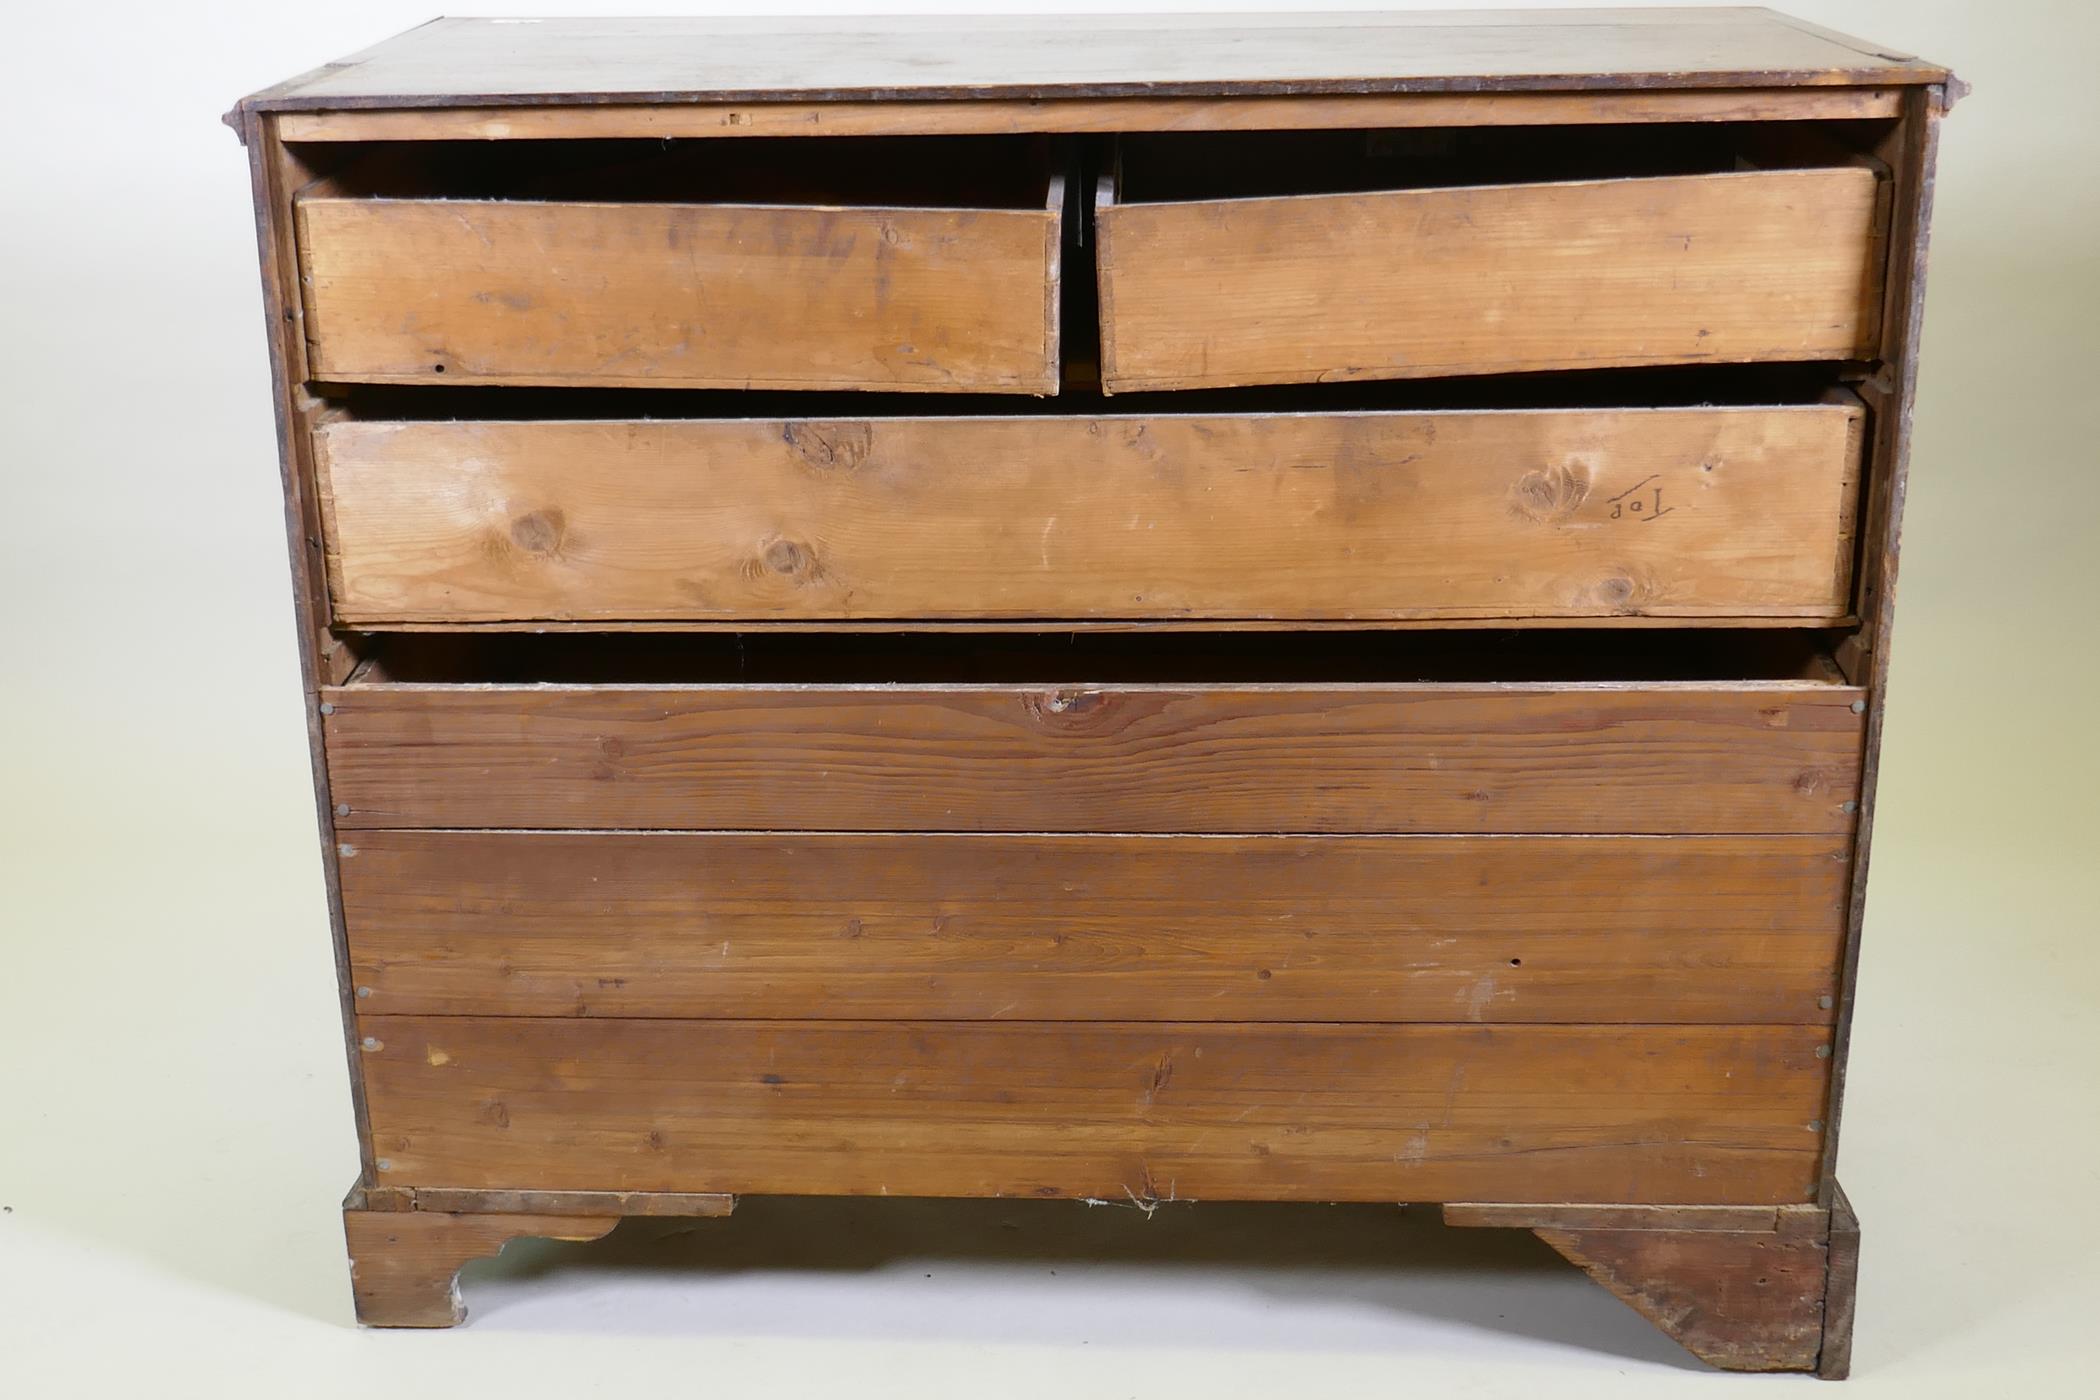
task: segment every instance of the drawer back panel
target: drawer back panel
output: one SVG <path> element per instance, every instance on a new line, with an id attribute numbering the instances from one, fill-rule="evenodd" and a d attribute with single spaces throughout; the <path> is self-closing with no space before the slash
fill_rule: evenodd
<path id="1" fill-rule="evenodd" d="M 1599 366 L 1851 359 L 1876 351 L 1887 224 L 1885 172 L 1824 129 L 1785 133 L 1721 124 L 1705 127 L 1223 135 L 1130 137 L 1117 172 L 1100 179 L 1096 200 L 1103 385 L 1111 391 L 1521 372 Z"/>
<path id="2" fill-rule="evenodd" d="M 1651 408 L 1309 413 L 766 418 L 675 421 L 336 422 L 316 438 L 334 605 L 345 623 L 664 620 L 1246 618 L 1288 619 L 1710 617 L 1837 620 L 1848 610 L 1863 409 L 1849 397 L 1805 404 Z"/>
<path id="3" fill-rule="evenodd" d="M 357 382 L 611 385 L 1052 392 L 1058 385 L 1058 284 L 1065 183 L 1041 140 L 837 143 L 816 139 L 751 145 L 701 142 L 669 150 L 647 142 L 516 143 L 491 155 L 442 143 L 385 149 L 300 193 L 296 204 L 310 371 L 316 379 Z"/>

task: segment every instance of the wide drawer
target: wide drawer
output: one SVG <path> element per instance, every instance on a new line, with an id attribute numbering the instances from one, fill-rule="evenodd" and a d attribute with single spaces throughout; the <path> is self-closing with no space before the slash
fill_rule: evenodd
<path id="1" fill-rule="evenodd" d="M 1109 391 L 1452 375 L 1681 363 L 1839 360 L 1869 356 L 1875 349 L 1885 233 L 1880 176 L 1860 164 L 1429 188 L 1355 188 L 1379 177 L 1352 166 L 1333 192 L 1203 198 L 1202 191 L 1274 176 L 1244 155 L 1214 182 L 1189 178 L 1174 149 L 1102 180 L 1096 202 L 1102 385 Z M 1292 189 L 1321 183 L 1287 171 Z"/>
<path id="2" fill-rule="evenodd" d="M 1845 394 L 1819 402 L 1722 406 L 1197 415 L 523 421 L 333 421 L 315 435 L 336 619 L 360 627 L 419 622 L 1046 618 L 1465 619 L 1660 617 L 1835 620 L 1847 613 L 1863 408 Z"/>
<path id="3" fill-rule="evenodd" d="M 352 836 L 339 864 L 343 915 L 360 1009 L 369 1014 L 757 1018 L 1606 1023 L 1831 1023 L 1850 872 L 1845 836 L 1619 837 L 957 835 L 953 834 L 373 831 Z"/>
<path id="4" fill-rule="evenodd" d="M 1138 1199 L 1786 1203 L 1811 1199 L 1820 1163 L 1830 1030 L 1820 1026 L 1417 1026 L 852 1022 L 360 1016 L 361 1060 L 375 1155 L 384 1184 L 440 1188 L 955 1196 L 1022 1195 Z"/>
<path id="5" fill-rule="evenodd" d="M 1154 683 L 921 682 L 767 683 L 763 648 L 719 647 L 698 671 L 685 668 L 679 639 L 637 640 L 637 660 L 608 672 L 602 647 L 575 669 L 461 665 L 428 682 L 407 658 L 322 693 L 327 764 L 338 829 L 409 827 L 593 829 L 1235 833 L 1838 834 L 1850 831 L 1860 775 L 1863 691 L 1827 680 Z M 1326 651 L 1349 674 L 1426 674 L 1415 650 L 1340 637 Z M 1005 669 L 1085 677 L 1088 653 L 1055 638 Z M 1163 639 L 1129 638 L 1137 663 L 1161 670 L 1200 657 Z M 1301 654 L 1305 642 L 1250 638 L 1229 652 L 1242 667 Z M 1560 651 L 1612 671 L 1606 646 L 1570 637 Z M 1000 674 L 954 643 L 938 670 Z M 914 648 L 879 638 L 868 669 Z M 634 683 L 622 676 L 705 674 L 706 681 Z M 516 639 L 531 657 L 549 639 Z"/>
<path id="6" fill-rule="evenodd" d="M 911 157 L 880 141 L 856 155 L 821 143 L 781 142 L 761 161 L 732 142 L 661 171 L 642 160 L 608 157 L 565 178 L 494 178 L 495 194 L 476 193 L 491 177 L 476 168 L 440 160 L 433 169 L 357 171 L 300 192 L 296 207 L 310 377 L 324 381 L 1055 392 L 1058 384 L 1058 289 L 1064 182 L 1033 155 Z M 906 159 L 928 163 L 887 182 L 880 173 Z"/>

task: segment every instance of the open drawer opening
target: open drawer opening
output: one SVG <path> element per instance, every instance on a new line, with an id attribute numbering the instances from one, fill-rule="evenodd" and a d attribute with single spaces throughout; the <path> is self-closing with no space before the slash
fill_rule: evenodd
<path id="1" fill-rule="evenodd" d="M 394 637 L 348 684 L 323 691 L 325 740 L 338 830 L 417 827 L 677 830 L 1217 833 L 1846 833 L 1855 819 L 1864 701 L 1805 637 L 1536 635 L 1370 636 L 1251 633 L 1201 636 L 960 636 Z"/>
<path id="2" fill-rule="evenodd" d="M 351 686 L 420 685 L 1124 685 L 1785 683 L 1816 687 L 1845 685 L 1822 633 L 1693 629 L 1628 632 L 1572 629 L 1390 633 L 1247 631 L 1204 633 L 810 633 L 780 632 L 652 634 L 408 633 L 379 639 Z"/>
<path id="3" fill-rule="evenodd" d="M 440 383 L 1052 393 L 1057 387 L 1059 284 L 1066 190 L 1056 146 L 1040 137 L 725 142 L 541 141 L 377 144 L 296 195 L 308 379 L 325 383 Z"/>
<path id="4" fill-rule="evenodd" d="M 1711 123 L 1668 125 L 1419 128 L 1384 130 L 1141 133 L 1119 138 L 1113 194 L 1118 204 L 1152 203 L 1709 175 L 1732 172 L 1846 167 L 1869 168 L 1870 152 L 1889 124 L 1879 122 L 1848 123 Z"/>
<path id="5" fill-rule="evenodd" d="M 1887 219 L 1887 172 L 1866 154 L 1878 124 L 1726 125 L 1695 126 L 1234 133 L 1147 133 L 1123 138 L 1094 195 L 1102 383 L 1107 392 L 1489 374 L 1646 365 L 1779 363 L 1871 358 L 1877 352 Z"/>
<path id="6" fill-rule="evenodd" d="M 1051 141 L 1041 137 L 813 138 L 770 141 L 678 140 L 530 140 L 487 142 L 412 141 L 375 143 L 358 149 L 336 174 L 301 192 L 301 198 L 427 199 L 629 203 L 704 203 L 750 205 L 1041 210 L 1056 172 Z"/>

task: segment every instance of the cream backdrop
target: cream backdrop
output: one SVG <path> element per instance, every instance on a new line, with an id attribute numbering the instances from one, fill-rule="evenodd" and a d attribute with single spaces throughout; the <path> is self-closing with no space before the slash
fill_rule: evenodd
<path id="1" fill-rule="evenodd" d="M 10 4 L 0 36 L 0 753 L 0 1392 L 14 1397 L 636 1393 L 1077 1396 L 1658 1394 L 1789 1385 L 1700 1374 L 1628 1312 L 1520 1235 L 1447 1237 L 1433 1222 L 1371 1209 L 1084 1211 L 1077 1207 L 767 1205 L 696 1234 L 627 1230 L 599 1250 L 524 1246 L 468 1275 L 477 1322 L 452 1335 L 354 1331 L 334 1206 L 356 1166 L 308 788 L 244 159 L 217 116 L 240 95 L 428 18 L 435 1 L 103 4 Z M 2100 1235 L 2095 1229 L 2096 1065 L 2095 581 L 2100 575 L 2100 177 L 2100 8 L 2085 3 L 1793 3 L 1795 13 L 1952 64 L 1976 89 L 1945 125 L 1899 627 L 1843 1170 L 1866 1227 L 1854 1390 L 1864 1395 L 2091 1394 Z M 716 9 L 614 0 L 607 13 Z M 515 12 L 584 13 L 600 6 L 567 0 Z"/>

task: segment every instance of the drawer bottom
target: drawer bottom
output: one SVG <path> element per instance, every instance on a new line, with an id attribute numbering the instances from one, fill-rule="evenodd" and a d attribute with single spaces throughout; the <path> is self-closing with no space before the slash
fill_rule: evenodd
<path id="1" fill-rule="evenodd" d="M 1811 1200 L 1817 1182 L 1830 1029 L 1810 1026 L 1582 1026 L 756 1021 L 365 1016 L 359 1025 L 373 1140 L 384 1186 L 505 1190 L 1183 1199 L 1778 1204 Z"/>

